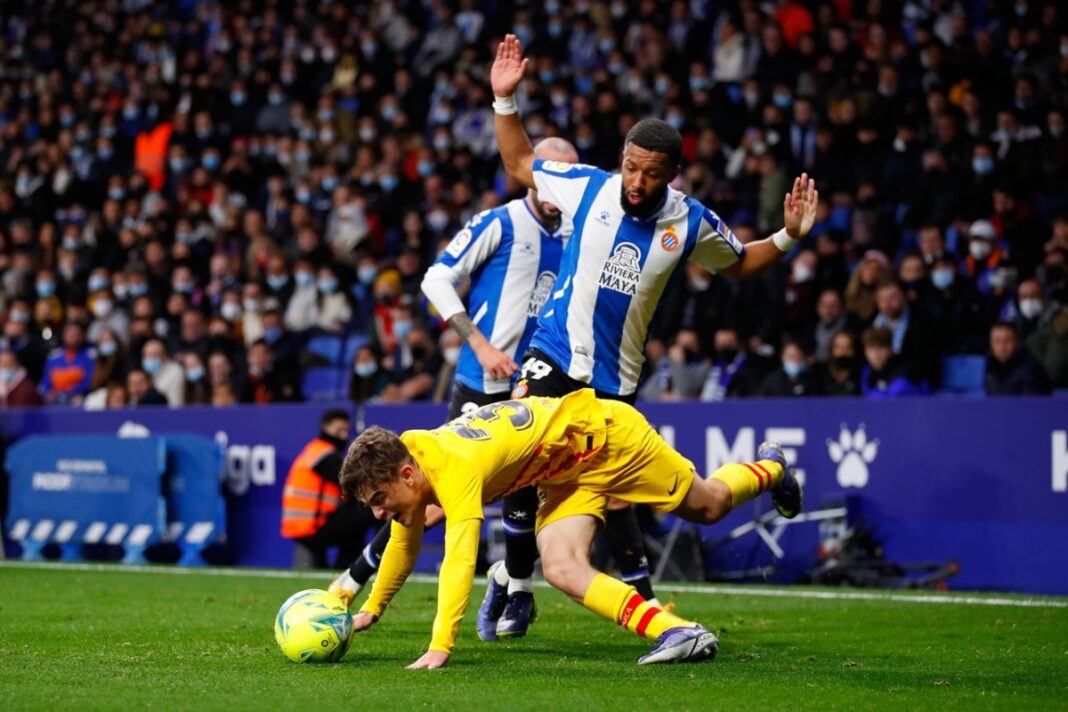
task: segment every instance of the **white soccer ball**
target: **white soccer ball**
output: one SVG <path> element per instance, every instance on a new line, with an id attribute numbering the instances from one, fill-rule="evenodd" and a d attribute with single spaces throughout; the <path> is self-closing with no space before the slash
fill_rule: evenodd
<path id="1" fill-rule="evenodd" d="M 275 638 L 282 652 L 293 662 L 337 662 L 346 654 L 353 636 L 353 625 L 351 616 L 346 605 L 339 597 L 324 590 L 310 589 L 293 594 L 283 603 L 275 619 Z"/>

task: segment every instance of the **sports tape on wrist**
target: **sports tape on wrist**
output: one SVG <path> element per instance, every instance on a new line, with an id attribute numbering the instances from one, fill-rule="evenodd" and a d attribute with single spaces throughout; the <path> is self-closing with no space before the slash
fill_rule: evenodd
<path id="1" fill-rule="evenodd" d="M 792 250 L 799 240 L 791 238 L 788 234 L 785 227 L 774 234 L 772 237 L 773 242 L 780 251 L 786 253 Z"/>
<path id="2" fill-rule="evenodd" d="M 514 96 L 502 97 L 496 96 L 494 97 L 493 108 L 495 113 L 499 115 L 508 115 L 517 113 L 518 109 Z"/>

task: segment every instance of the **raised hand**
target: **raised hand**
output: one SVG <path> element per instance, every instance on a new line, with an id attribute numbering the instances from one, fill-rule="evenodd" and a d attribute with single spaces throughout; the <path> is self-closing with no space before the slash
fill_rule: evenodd
<path id="1" fill-rule="evenodd" d="M 490 71 L 491 86 L 495 96 L 506 97 L 512 96 L 525 73 L 530 60 L 522 57 L 522 48 L 519 40 L 514 34 L 507 34 L 498 46 L 496 57 Z"/>
<path id="2" fill-rule="evenodd" d="M 792 191 L 785 196 L 784 203 L 784 221 L 787 234 L 793 239 L 801 239 L 810 231 L 815 221 L 818 202 L 818 192 L 815 186 L 815 181 L 809 178 L 804 172 L 800 177 L 795 178 Z"/>

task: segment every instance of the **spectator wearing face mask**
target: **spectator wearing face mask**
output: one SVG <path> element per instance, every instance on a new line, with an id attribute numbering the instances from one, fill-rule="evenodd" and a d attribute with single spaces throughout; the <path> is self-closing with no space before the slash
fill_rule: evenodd
<path id="1" fill-rule="evenodd" d="M 389 372 L 381 367 L 381 359 L 376 349 L 370 343 L 358 348 L 353 364 L 353 374 L 350 381 L 349 398 L 355 403 L 375 402 L 392 382 Z"/>
<path id="2" fill-rule="evenodd" d="M 305 260 L 298 260 L 295 265 L 294 272 L 294 291 L 285 310 L 285 324 L 289 330 L 299 333 L 311 328 L 315 325 L 317 314 L 318 291 L 316 281 L 316 274 L 311 263 Z"/>
<path id="3" fill-rule="evenodd" d="M 432 396 L 435 380 L 444 363 L 444 359 L 428 331 L 421 326 L 412 326 L 393 354 L 393 377 L 396 383 L 388 387 L 382 394 L 382 401 L 402 403 L 421 400 L 427 400 Z"/>
<path id="4" fill-rule="evenodd" d="M 21 365 L 26 368 L 31 380 L 38 381 L 43 373 L 45 361 L 43 347 L 38 335 L 31 327 L 32 323 L 32 314 L 29 302 L 23 299 L 16 299 L 11 302 L 6 320 L 3 325 L 3 336 L 7 345 L 16 355 Z"/>
<path id="5" fill-rule="evenodd" d="M 1022 282 L 1017 289 L 1015 298 L 1006 302 L 1000 313 L 999 318 L 1004 321 L 1010 321 L 1015 326 L 1022 341 L 1026 340 L 1040 325 L 1048 321 L 1051 316 L 1056 312 L 1058 305 L 1047 298 L 1043 291 L 1041 284 L 1036 279 L 1027 279 Z"/>
<path id="6" fill-rule="evenodd" d="M 104 330 L 110 331 L 121 339 L 125 340 L 128 334 L 129 326 L 129 318 L 125 311 L 117 306 L 109 289 L 105 287 L 91 293 L 88 304 L 89 311 L 94 316 L 88 330 L 88 340 L 93 343 L 98 343 L 100 336 Z"/>
<path id="7" fill-rule="evenodd" d="M 710 360 L 703 352 L 697 331 L 693 329 L 682 329 L 676 335 L 672 344 L 667 351 L 668 377 L 669 387 L 661 398 L 668 400 L 696 398 L 700 393 L 712 366 Z"/>
<path id="8" fill-rule="evenodd" d="M 269 297 L 266 301 L 262 319 L 264 339 L 270 346 L 274 355 L 274 362 L 276 367 L 291 372 L 297 372 L 300 365 L 301 342 L 299 337 L 286 329 L 279 306 L 273 299 Z"/>
<path id="9" fill-rule="evenodd" d="M 700 401 L 719 401 L 726 398 L 745 397 L 755 395 L 765 375 L 770 369 L 759 356 L 747 352 L 738 330 L 733 328 L 723 328 L 716 331 L 713 336 L 713 351 L 710 368 L 701 389 Z"/>
<path id="10" fill-rule="evenodd" d="M 1016 327 L 1011 322 L 997 322 L 991 327 L 989 337 L 990 350 L 987 359 L 984 379 L 985 391 L 988 396 L 1044 395 L 1050 392 L 1048 377 L 1040 364 L 1022 347 Z"/>
<path id="11" fill-rule="evenodd" d="M 811 329 L 817 300 L 819 286 L 817 282 L 818 256 L 814 250 L 804 249 L 799 252 L 790 263 L 790 271 L 786 281 L 785 297 L 786 309 L 786 323 L 794 330 L 799 332 Z"/>
<path id="12" fill-rule="evenodd" d="M 852 331 L 841 330 L 832 337 L 829 349 L 829 359 L 816 365 L 816 378 L 819 385 L 818 389 L 823 396 L 860 396 L 860 362 L 856 336 Z"/>
<path id="13" fill-rule="evenodd" d="M 151 377 L 155 389 L 164 394 L 170 406 L 174 407 L 184 405 L 185 381 L 184 371 L 181 365 L 171 359 L 162 340 L 157 338 L 150 338 L 144 345 L 142 349 L 141 369 Z"/>
<path id="14" fill-rule="evenodd" d="M 911 310 L 927 312 L 937 332 L 937 344 L 942 354 L 961 353 L 981 354 L 986 350 L 988 325 L 993 317 L 992 301 L 979 292 L 965 275 L 958 273 L 956 262 L 945 256 L 936 261 L 931 272 L 931 288 L 922 304 Z"/>
<path id="15" fill-rule="evenodd" d="M 211 388 L 206 366 L 201 356 L 194 352 L 185 352 L 179 357 L 184 371 L 184 405 L 203 405 L 211 402 Z"/>
<path id="16" fill-rule="evenodd" d="M 330 267 L 324 266 L 319 269 L 316 287 L 318 291 L 318 297 L 315 304 L 314 318 L 313 322 L 314 326 L 324 331 L 336 333 L 344 331 L 352 316 L 352 311 L 348 294 L 342 289 L 337 273 Z"/>
<path id="17" fill-rule="evenodd" d="M 93 377 L 91 384 L 91 390 L 95 392 L 113 382 L 124 378 L 125 372 L 124 364 L 126 356 L 122 343 L 116 333 L 110 329 L 105 327 L 99 334 L 96 340 L 96 357 Z"/>
<path id="18" fill-rule="evenodd" d="M 963 263 L 964 274 L 980 289 L 985 291 L 989 290 L 989 282 L 992 275 L 1005 263 L 1006 259 L 1004 252 L 998 243 L 998 235 L 993 225 L 988 220 L 978 220 L 971 224 L 968 230 L 968 254 Z"/>
<path id="19" fill-rule="evenodd" d="M 792 397 L 820 395 L 818 381 L 812 368 L 811 355 L 800 340 L 787 337 L 782 347 L 780 367 L 766 375 L 755 395 L 765 397 Z"/>
<path id="20" fill-rule="evenodd" d="M 37 391 L 37 386 L 29 377 L 25 369 L 19 363 L 15 353 L 6 346 L 0 352 L 0 409 L 32 407 L 41 405 L 43 401 Z"/>

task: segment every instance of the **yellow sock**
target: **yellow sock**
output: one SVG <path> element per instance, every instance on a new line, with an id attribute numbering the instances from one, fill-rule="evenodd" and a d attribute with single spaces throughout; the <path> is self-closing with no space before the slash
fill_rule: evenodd
<path id="1" fill-rule="evenodd" d="M 584 596 L 583 605 L 590 610 L 621 625 L 641 636 L 654 640 L 670 628 L 678 626 L 692 626 L 697 624 L 681 618 L 652 605 L 639 595 L 634 587 L 604 574 L 598 574 Z"/>
<path id="2" fill-rule="evenodd" d="M 724 483 L 730 489 L 732 496 L 732 507 L 736 507 L 758 496 L 772 487 L 782 482 L 784 471 L 780 464 L 770 460 L 762 460 L 753 463 L 729 464 L 722 466 L 711 475 L 711 479 L 716 479 Z"/>

